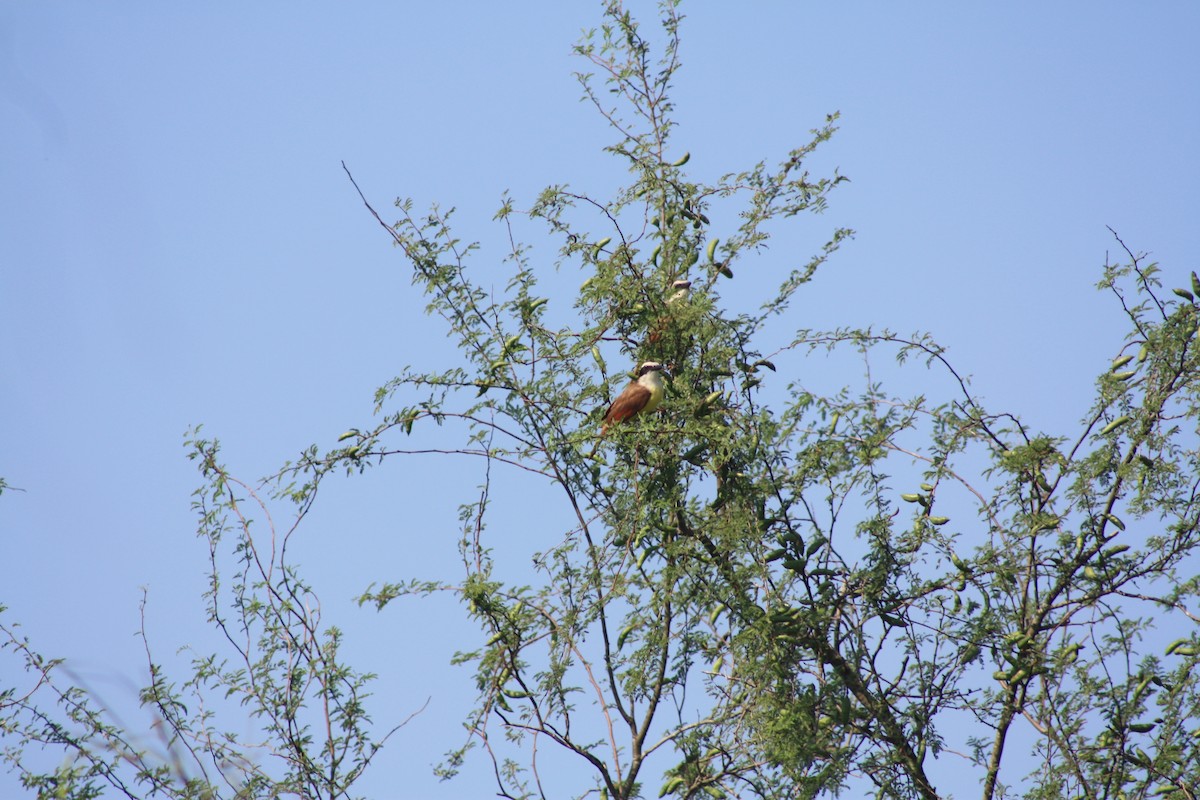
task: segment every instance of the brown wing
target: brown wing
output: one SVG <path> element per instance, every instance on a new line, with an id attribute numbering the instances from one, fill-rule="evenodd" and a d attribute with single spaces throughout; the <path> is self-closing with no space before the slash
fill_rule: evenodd
<path id="1" fill-rule="evenodd" d="M 644 408 L 651 395 L 650 390 L 635 381 L 628 385 L 610 406 L 605 415 L 602 426 L 602 436 L 609 426 L 629 419 Z"/>

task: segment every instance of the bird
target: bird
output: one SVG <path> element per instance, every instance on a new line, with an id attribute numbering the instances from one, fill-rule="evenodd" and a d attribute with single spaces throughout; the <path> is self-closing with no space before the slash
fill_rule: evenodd
<path id="1" fill-rule="evenodd" d="M 601 435 L 605 434 L 610 426 L 625 421 L 642 412 L 653 412 L 661 403 L 665 394 L 665 384 L 663 380 L 664 367 L 660 362 L 648 361 L 642 364 L 638 370 L 636 379 L 632 381 L 610 405 L 603 419 Z"/>
<path id="2" fill-rule="evenodd" d="M 674 280 L 670 288 L 675 290 L 666 301 L 668 305 L 680 302 L 687 298 L 692 282 L 689 280 Z"/>
<path id="3" fill-rule="evenodd" d="M 681 304 L 687 300 L 692 282 L 688 280 L 676 280 L 671 285 L 667 299 L 665 303 L 668 308 Z M 645 343 L 653 346 L 659 342 L 670 325 L 671 321 L 671 314 L 664 314 L 655 321 L 651 327 Z"/>

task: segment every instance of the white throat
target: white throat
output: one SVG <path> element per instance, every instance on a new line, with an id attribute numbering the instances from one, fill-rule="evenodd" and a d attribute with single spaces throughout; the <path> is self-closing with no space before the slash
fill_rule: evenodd
<path id="1" fill-rule="evenodd" d="M 665 384 L 661 370 L 655 370 L 642 375 L 638 379 L 638 383 L 650 392 L 650 396 L 643 410 L 647 412 L 655 410 L 662 401 L 665 394 Z"/>

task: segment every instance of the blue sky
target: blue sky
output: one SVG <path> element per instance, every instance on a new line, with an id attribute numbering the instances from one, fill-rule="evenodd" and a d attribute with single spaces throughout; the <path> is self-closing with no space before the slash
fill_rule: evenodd
<path id="1" fill-rule="evenodd" d="M 223 440 L 228 464 L 246 479 L 267 473 L 312 441 L 328 447 L 344 428 L 369 422 L 374 390 L 407 364 L 431 367 L 453 355 L 409 282 L 407 266 L 355 196 L 339 164 L 344 159 L 383 216 L 396 195 L 456 206 L 461 238 L 498 242 L 504 233 L 491 219 L 506 189 L 521 206 L 552 182 L 600 194 L 624 178 L 623 165 L 599 151 L 612 138 L 570 74 L 587 66 L 569 54 L 582 29 L 599 21 L 600 3 L 179 4 L 13 3 L 0 7 L 0 474 L 21 491 L 0 496 L 1 601 L 45 653 L 66 656 L 80 673 L 113 697 L 144 677 L 144 658 L 136 632 L 141 586 L 149 589 L 147 624 L 164 661 L 182 644 L 207 641 L 200 601 L 204 553 L 188 503 L 197 480 L 180 444 L 193 423 Z M 763 270 L 789 268 L 810 253 L 815 238 L 841 224 L 859 232 L 793 306 L 795 326 L 871 325 L 933 332 L 990 403 L 1054 431 L 1083 415 L 1089 385 L 1121 345 L 1114 302 L 1092 289 L 1107 254 L 1120 255 L 1106 224 L 1163 265 L 1170 286 L 1200 267 L 1200 48 L 1200 7 L 1190 3 L 853 4 L 686 4 L 675 143 L 708 178 L 781 157 L 832 111 L 842 111 L 841 132 L 813 159 L 815 173 L 837 167 L 853 181 L 838 189 L 826 214 L 781 231 L 761 260 Z M 455 507 L 472 496 L 477 477 L 452 465 L 425 462 L 335 485 L 319 505 L 301 552 L 337 620 L 388 685 L 379 693 L 400 718 L 431 697 L 430 709 L 396 737 L 393 757 L 377 766 L 376 788 L 405 777 L 413 796 L 454 797 L 491 791 L 483 770 L 447 785 L 430 778 L 427 766 L 455 743 L 470 677 L 445 665 L 468 632 L 452 603 L 434 601 L 420 614 L 358 610 L 345 602 L 373 580 L 457 575 Z M 813 357 L 814 381 L 840 383 L 828 360 Z"/>

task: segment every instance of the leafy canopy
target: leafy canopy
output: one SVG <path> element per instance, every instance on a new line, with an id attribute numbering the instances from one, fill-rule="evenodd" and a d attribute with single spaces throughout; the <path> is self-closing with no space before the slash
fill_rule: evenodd
<path id="1" fill-rule="evenodd" d="M 507 235 L 507 282 L 498 294 L 475 275 L 482 250 L 457 238 L 450 213 L 398 200 L 398 223 L 383 221 L 461 358 L 436 372 L 407 369 L 378 390 L 376 423 L 347 431 L 333 449 L 310 448 L 268 481 L 276 499 L 296 503 L 292 536 L 326 480 L 432 450 L 475 461 L 483 481 L 459 512 L 462 576 L 432 581 L 408 575 L 366 590 L 359 600 L 383 610 L 400 597 L 454 591 L 482 632 L 455 660 L 474 669 L 475 706 L 439 771 L 452 778 L 475 749 L 490 762 L 500 797 L 829 797 L 845 791 L 885 798 L 937 798 L 978 786 L 981 797 L 1193 797 L 1200 782 L 1196 625 L 1198 519 L 1196 300 L 1200 285 L 1163 293 L 1159 268 L 1138 255 L 1104 267 L 1100 286 L 1114 297 L 1127 343 L 1098 373 L 1091 406 L 1074 431 L 1031 431 L 1016 413 L 989 410 L 933 339 L 878 330 L 788 330 L 788 305 L 852 232 L 832 228 L 814 256 L 762 255 L 773 225 L 819 214 L 844 176 L 810 173 L 814 152 L 835 133 L 836 113 L 776 164 L 759 163 L 708 183 L 694 179 L 672 119 L 671 86 L 681 62 L 678 4 L 661 3 L 658 28 L 648 34 L 619 2 L 607 3 L 603 23 L 578 45 L 585 94 L 615 135 L 608 150 L 629 182 L 609 199 L 554 185 L 523 210 L 506 197 L 496 218 Z M 340 661 L 338 629 L 321 624 L 305 584 L 281 548 L 267 548 L 245 505 L 269 507 L 219 463 L 217 444 L 195 436 L 191 447 L 207 483 L 196 496 L 202 534 L 212 543 L 210 621 L 230 635 L 234 659 L 198 658 L 196 677 L 180 688 L 156 673 L 144 697 L 197 762 L 220 761 L 219 775 L 152 763 L 117 729 L 89 711 L 78 689 L 60 691 L 72 721 L 61 725 L 30 696 L 5 695 L 5 724 L 25 742 L 54 742 L 83 757 L 74 775 L 25 773 L 28 785 L 84 798 L 98 785 L 175 797 L 346 796 L 387 737 L 373 738 L 364 703 L 370 678 Z M 282 769 L 246 759 L 244 746 L 183 706 L 180 695 L 223 691 L 253 710 Z M 666 363 L 672 376 L 661 408 L 600 433 L 600 416 L 641 362 Z M 862 386 L 824 394 L 796 379 L 815 350 L 868 365 Z M 922 371 L 929 392 L 903 397 L 870 376 L 879 357 Z M 558 252 L 552 269 L 516 232 L 540 224 Z M 6 629 L 28 667 L 50 681 L 56 670 Z M 583 281 L 574 297 L 541 288 L 577 273 Z M 550 544 L 507 567 L 533 538 Z"/>

